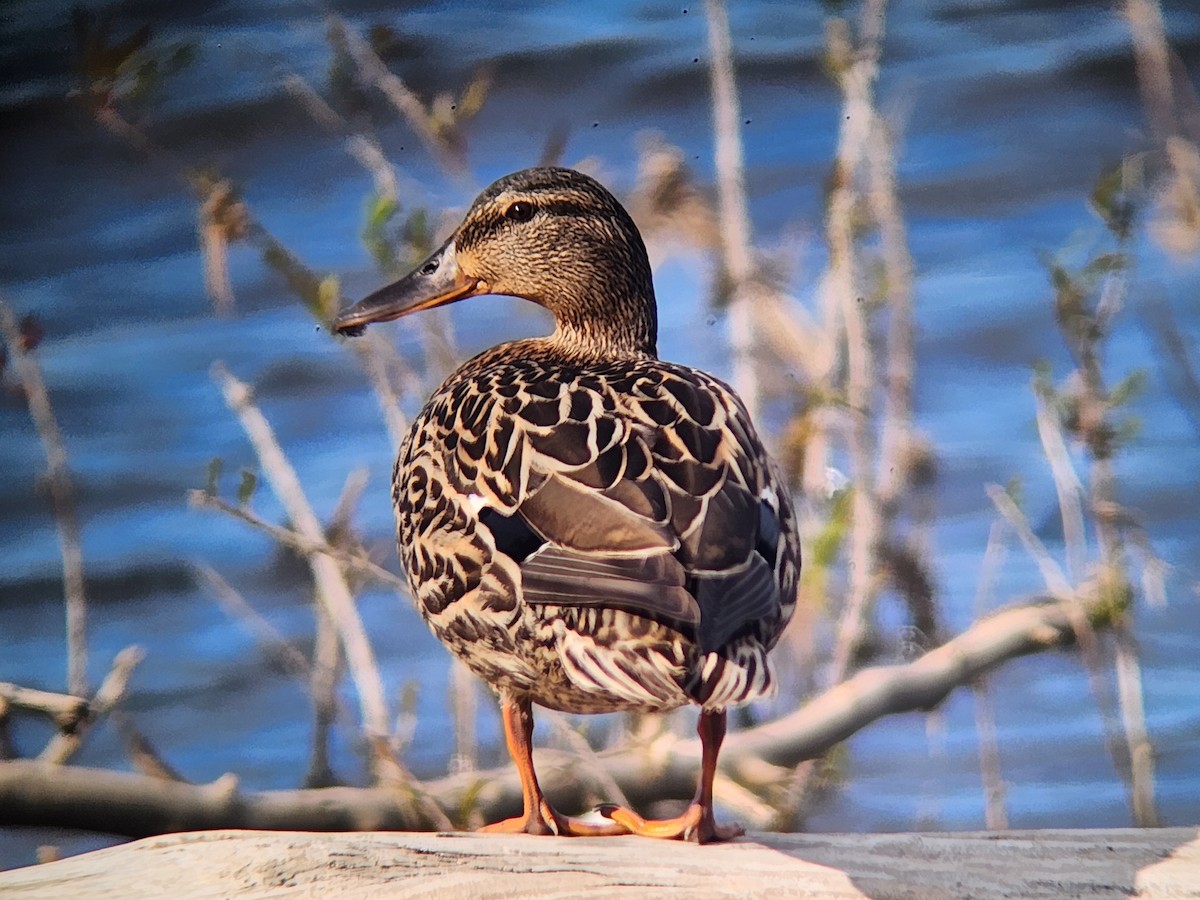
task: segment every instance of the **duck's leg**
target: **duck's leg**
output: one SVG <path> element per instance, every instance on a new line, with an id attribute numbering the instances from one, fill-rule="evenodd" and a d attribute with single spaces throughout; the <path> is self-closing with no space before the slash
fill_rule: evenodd
<path id="1" fill-rule="evenodd" d="M 518 771 L 521 783 L 524 810 L 522 815 L 484 826 L 480 831 L 498 833 L 525 833 L 537 835 L 596 836 L 628 834 L 627 828 L 616 821 L 602 824 L 590 824 L 560 814 L 549 805 L 538 783 L 532 760 L 532 742 L 533 720 L 530 700 L 503 698 L 501 708 L 507 745 Z"/>
<path id="2" fill-rule="evenodd" d="M 696 795 L 684 813 L 674 819 L 662 820 L 646 820 L 627 808 L 607 806 L 600 811 L 632 833 L 648 837 L 689 840 L 700 844 L 730 840 L 744 834 L 744 829 L 737 824 L 717 825 L 714 818 L 712 789 L 720 747 L 726 732 L 726 712 L 702 710 L 697 727 L 702 749 L 702 766 Z"/>

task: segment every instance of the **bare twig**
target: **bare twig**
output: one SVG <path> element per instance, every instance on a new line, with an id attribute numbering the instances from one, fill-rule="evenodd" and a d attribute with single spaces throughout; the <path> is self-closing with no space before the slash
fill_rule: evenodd
<path id="1" fill-rule="evenodd" d="M 1175 100 L 1170 68 L 1170 58 L 1161 11 L 1158 0 L 1124 0 L 1123 13 L 1129 25 L 1133 43 L 1139 85 L 1147 115 L 1155 137 L 1160 141 L 1176 132 Z"/>
<path id="2" fill-rule="evenodd" d="M 314 724 L 308 769 L 304 784 L 309 787 L 326 787 L 336 783 L 329 752 L 329 739 L 338 710 L 337 689 L 342 657 L 337 627 L 322 604 L 314 603 L 315 632 L 312 663 L 309 674 L 308 685 L 313 701 Z"/>
<path id="3" fill-rule="evenodd" d="M 306 679 L 310 671 L 310 665 L 302 652 L 276 630 L 274 626 L 253 608 L 215 569 L 203 562 L 194 562 L 192 566 L 197 575 L 208 584 L 219 604 L 229 617 L 243 624 L 272 656 L 280 661 L 288 674 L 297 679 Z"/>
<path id="4" fill-rule="evenodd" d="M 1073 591 L 1070 583 L 1061 568 L 1034 533 L 1025 515 L 1004 489 L 997 484 L 988 484 L 985 489 L 989 497 L 1003 517 L 1012 527 L 1030 556 L 1034 559 L 1049 590 L 1058 596 L 1070 596 Z"/>
<path id="5" fill-rule="evenodd" d="M 216 180 L 201 194 L 197 212 L 205 290 L 211 299 L 218 315 L 231 316 L 236 305 L 228 259 L 231 239 L 244 236 L 245 220 L 239 220 L 234 225 L 228 213 L 234 211 L 242 212 L 246 209 L 238 200 L 231 184 L 224 180 Z M 199 184 L 199 179 L 193 179 L 194 184 Z"/>
<path id="6" fill-rule="evenodd" d="M 81 543 L 81 529 L 65 447 L 40 369 L 32 354 L 27 352 L 17 319 L 6 300 L 0 295 L 0 327 L 11 358 L 24 389 L 27 403 L 47 460 L 47 479 L 52 500 L 63 566 L 66 630 L 67 668 L 67 690 L 81 696 L 87 693 L 87 609 Z"/>
<path id="7" fill-rule="evenodd" d="M 984 791 L 985 823 L 988 830 L 1004 830 L 1009 828 L 1005 800 L 1005 787 L 1001 771 L 995 719 L 986 677 L 982 676 L 971 682 L 979 747 L 981 779 Z M 1003 519 L 992 522 L 981 568 L 974 606 L 975 617 L 984 616 L 991 603 L 991 596 L 997 576 L 1007 555 L 1007 530 Z"/>
<path id="8" fill-rule="evenodd" d="M 995 716 L 985 678 L 979 678 L 971 684 L 975 707 L 976 726 L 979 737 L 979 748 L 981 775 L 984 791 L 986 829 L 991 830 L 1005 830 L 1009 827 L 1005 799 L 1005 787 L 1000 765 L 999 749 L 995 725 Z"/>
<path id="9" fill-rule="evenodd" d="M 850 417 L 849 438 L 850 473 L 853 486 L 848 598 L 839 625 L 830 681 L 837 682 L 848 672 L 868 622 L 869 611 L 878 588 L 878 553 L 882 524 L 876 498 L 873 462 L 875 451 L 873 428 L 875 365 L 863 295 L 856 268 L 854 209 L 858 199 L 856 176 L 866 157 L 876 118 L 873 96 L 883 25 L 884 0 L 871 0 L 863 10 L 859 44 L 854 47 L 838 27 L 846 24 L 836 19 L 829 29 L 830 52 L 843 95 L 835 168 L 827 208 L 826 236 L 830 257 L 823 287 L 840 313 L 846 337 L 847 381 L 845 395 Z"/>
<path id="10" fill-rule="evenodd" d="M 1159 297 L 1151 306 L 1153 317 L 1152 323 L 1155 335 L 1170 360 L 1160 364 L 1162 372 L 1175 395 L 1178 404 L 1190 420 L 1195 431 L 1200 435 L 1200 372 L 1183 336 L 1169 304 Z"/>
<path id="11" fill-rule="evenodd" d="M 441 830 L 452 830 L 454 826 L 444 807 L 408 769 L 391 753 L 387 740 L 372 738 L 370 742 L 372 751 L 375 755 L 375 767 L 380 785 L 395 792 L 423 816 L 423 826 Z"/>
<path id="12" fill-rule="evenodd" d="M 556 735 L 564 741 L 568 749 L 577 756 L 578 768 L 586 778 L 590 778 L 603 793 L 603 799 L 627 807 L 631 805 L 620 786 L 606 769 L 599 755 L 591 746 L 585 737 L 578 732 L 563 715 L 555 713 L 545 717 L 550 723 Z"/>
<path id="13" fill-rule="evenodd" d="M 337 562 L 323 553 L 312 553 L 307 558 L 315 581 L 318 600 L 336 625 L 357 691 L 364 729 L 372 737 L 387 739 L 389 718 L 380 673 L 349 588 Z M 314 546 L 324 543 L 324 530 L 308 502 L 294 470 L 276 441 L 270 425 L 252 401 L 249 387 L 230 374 L 220 362 L 213 365 L 213 376 L 221 388 L 229 407 L 236 413 L 260 460 L 265 475 L 299 534 Z"/>
<path id="14" fill-rule="evenodd" d="M 86 718 L 89 712 L 89 703 L 85 698 L 71 695 L 55 693 L 24 687 L 6 682 L 0 682 L 0 700 L 12 707 L 38 712 L 46 715 L 53 719 L 59 728 L 68 732 L 74 729 L 79 722 Z"/>
<path id="15" fill-rule="evenodd" d="M 905 225 L 896 185 L 896 168 L 891 131 L 876 113 L 873 130 L 866 147 L 868 186 L 866 196 L 880 232 L 887 289 L 888 328 L 886 343 L 885 387 L 876 481 L 886 531 L 909 480 L 908 452 L 913 424 L 913 391 L 915 364 L 913 312 L 913 262 L 909 252 Z"/>
<path id="16" fill-rule="evenodd" d="M 734 386 L 753 420 L 758 420 L 761 406 L 760 386 L 754 358 L 758 351 L 754 318 L 750 222 L 745 195 L 743 158 L 739 126 L 740 113 L 735 81 L 728 19 L 723 0 L 705 0 L 711 63 L 709 67 L 714 121 L 715 161 L 719 203 L 718 207 L 723 265 L 732 286 L 731 301 L 728 314 Z"/>
<path id="17" fill-rule="evenodd" d="M 377 195 L 394 200 L 398 195 L 396 171 L 387 160 L 377 140 L 354 129 L 299 75 L 292 74 L 283 78 L 283 85 L 301 104 L 312 118 L 325 129 L 342 137 L 347 151 L 373 178 Z"/>
<path id="18" fill-rule="evenodd" d="M 368 332 L 355 340 L 352 345 L 375 392 L 394 450 L 398 450 L 409 428 L 408 420 L 401 408 L 400 400 L 389 375 L 389 368 L 399 368 L 403 379 L 402 388 L 406 386 L 415 391 L 419 380 L 408 367 L 394 347 L 383 337 L 376 333 Z"/>
<path id="19" fill-rule="evenodd" d="M 38 757 L 39 761 L 60 765 L 66 763 L 79 748 L 89 727 L 116 707 L 125 694 L 133 671 L 145 655 L 139 646 L 132 645 L 119 652 L 115 658 L 108 674 L 89 703 L 89 714 L 68 734 L 61 733 L 52 738 Z"/>
<path id="20" fill-rule="evenodd" d="M 365 81 L 373 86 L 403 115 L 435 161 L 447 172 L 458 177 L 465 176 L 466 165 L 462 155 L 439 135 L 432 126 L 432 118 L 425 105 L 398 76 L 391 72 L 371 47 L 348 22 L 336 15 L 330 17 L 331 28 L 335 28 L 344 39 L 346 48 Z"/>
<path id="21" fill-rule="evenodd" d="M 454 751 L 450 763 L 450 771 L 472 771 L 478 767 L 478 745 L 476 733 L 476 724 L 478 712 L 478 702 L 476 692 L 477 680 L 463 661 L 456 657 L 451 661 L 448 688 L 448 700 L 454 733 Z"/>
<path id="22" fill-rule="evenodd" d="M 188 492 L 188 500 L 191 505 L 221 511 L 267 534 L 283 545 L 289 547 L 306 556 L 320 554 L 332 558 L 348 570 L 393 588 L 407 595 L 408 586 L 404 580 L 366 558 L 329 545 L 324 539 L 315 542 L 297 531 L 270 523 L 262 519 L 246 506 L 237 505 L 198 489 Z"/>
<path id="23" fill-rule="evenodd" d="M 10 721 L 12 706 L 4 696 L 0 693 L 0 761 L 15 759 L 18 755 L 8 727 Z"/>
<path id="24" fill-rule="evenodd" d="M 1154 793 L 1155 766 L 1153 748 L 1146 727 L 1141 672 L 1136 643 L 1131 624 L 1128 620 L 1117 623 L 1115 630 L 1115 665 L 1124 732 L 1129 755 L 1131 804 L 1135 824 L 1139 827 L 1157 827 L 1160 823 L 1156 807 Z"/>
<path id="25" fill-rule="evenodd" d="M 1044 452 L 1050 465 L 1062 519 L 1068 578 L 1076 582 L 1083 577 L 1086 558 L 1086 541 L 1083 512 L 1081 500 L 1082 486 L 1072 464 L 1059 421 L 1051 412 L 1041 391 L 1035 390 L 1036 416 L 1038 431 Z"/>
<path id="26" fill-rule="evenodd" d="M 111 713 L 111 719 L 122 739 L 127 755 L 137 771 L 154 778 L 167 781 L 188 783 L 186 779 L 162 756 L 141 731 L 137 728 L 129 717 L 117 709 Z"/>
<path id="27" fill-rule="evenodd" d="M 1124 755 L 1121 749 L 1121 731 L 1112 696 L 1103 674 L 1104 667 L 1103 652 L 1094 629 L 1078 603 L 1070 600 L 1068 607 L 1091 691 L 1099 709 L 1104 726 L 1106 745 L 1118 771 L 1125 772 Z M 1005 519 L 1014 529 L 1025 548 L 1036 561 L 1050 592 L 1061 597 L 1072 598 L 1072 589 L 1061 569 L 1034 533 L 1023 513 L 1003 489 L 996 485 L 987 485 L 987 492 Z"/>

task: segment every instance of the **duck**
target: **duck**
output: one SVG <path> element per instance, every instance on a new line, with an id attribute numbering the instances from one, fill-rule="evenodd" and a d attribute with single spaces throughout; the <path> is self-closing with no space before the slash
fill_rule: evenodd
<path id="1" fill-rule="evenodd" d="M 552 334 L 502 343 L 468 360 L 437 389 L 414 421 L 394 463 L 392 493 L 399 553 L 417 608 L 435 635 L 497 694 L 507 746 L 520 778 L 523 813 L 483 827 L 483 831 L 567 836 L 631 834 L 704 843 L 734 839 L 744 829 L 715 821 L 712 789 L 729 709 L 771 695 L 775 679 L 768 657 L 793 613 L 801 561 L 793 499 L 735 391 L 712 374 L 657 358 L 657 301 L 643 238 L 628 212 L 598 180 L 567 167 L 535 167 L 502 177 L 479 194 L 452 235 L 412 272 L 340 312 L 331 326 L 340 336 L 360 335 L 366 326 L 484 294 L 520 297 L 546 309 L 555 320 Z M 688 705 L 699 706 L 697 730 L 702 749 L 697 791 L 684 812 L 670 819 L 646 819 L 629 808 L 604 803 L 598 816 L 566 816 L 550 805 L 538 782 L 533 761 L 533 706 L 580 714 L 632 711 L 661 713 Z"/>

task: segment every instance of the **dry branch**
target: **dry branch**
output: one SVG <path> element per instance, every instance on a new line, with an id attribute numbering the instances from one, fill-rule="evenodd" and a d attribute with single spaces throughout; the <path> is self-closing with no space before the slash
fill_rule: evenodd
<path id="1" fill-rule="evenodd" d="M 5 826 L 71 823 L 71 827 L 134 837 L 210 828 L 283 829 L 326 831 L 421 828 L 423 818 L 403 794 L 385 789 L 332 788 L 247 793 L 240 791 L 237 778 L 228 774 L 208 785 L 191 785 L 138 774 L 73 766 L 59 766 L 33 761 L 11 761 L 0 764 L 0 818 Z"/>
<path id="2" fill-rule="evenodd" d="M 332 546 L 325 539 L 313 540 L 295 530 L 272 524 L 259 517 L 246 506 L 237 505 L 198 489 L 194 489 L 188 492 L 188 502 L 195 507 L 215 509 L 227 514 L 263 532 L 282 545 L 290 548 L 307 557 L 313 554 L 323 554 L 332 558 L 348 570 L 393 588 L 407 595 L 408 586 L 406 581 L 368 559 Z"/>
<path id="3" fill-rule="evenodd" d="M 125 694 L 133 671 L 144 657 L 144 652 L 136 645 L 131 645 L 117 654 L 109 672 L 88 705 L 89 709 L 87 717 L 79 722 L 69 733 L 61 732 L 53 737 L 38 757 L 40 761 L 60 765 L 66 763 L 81 745 L 87 729 L 99 719 L 115 709 Z"/>
<path id="4" fill-rule="evenodd" d="M 433 126 L 433 118 L 423 102 L 399 77 L 389 70 L 370 45 L 349 23 L 337 16 L 330 16 L 330 24 L 344 39 L 346 48 L 365 82 L 375 87 L 405 118 L 432 157 L 446 172 L 459 177 L 465 177 L 466 164 L 462 154 L 439 134 Z"/>
<path id="5" fill-rule="evenodd" d="M 383 685 L 373 652 L 344 576 L 337 562 L 321 552 L 306 557 L 314 577 L 318 599 L 337 628 L 357 690 L 364 730 L 374 738 L 387 738 L 389 721 Z M 213 373 L 231 410 L 236 413 L 254 448 L 267 478 L 298 533 L 313 546 L 325 544 L 324 530 L 308 502 L 295 471 L 279 446 L 268 422 L 252 401 L 249 387 L 231 374 L 218 362 L 213 368 Z"/>
<path id="6" fill-rule="evenodd" d="M 397 178 L 394 168 L 387 160 L 377 139 L 352 128 L 300 75 L 292 74 L 283 78 L 283 85 L 299 102 L 314 121 L 330 132 L 342 136 L 347 151 L 373 178 L 376 192 L 378 196 L 394 200 L 398 196 Z"/>
<path id="7" fill-rule="evenodd" d="M 298 648 L 279 633 L 270 622 L 257 612 L 223 576 L 209 565 L 202 563 L 193 563 L 193 570 L 208 586 L 219 604 L 230 618 L 244 625 L 253 635 L 258 643 L 274 658 L 280 661 L 288 674 L 294 678 L 305 680 L 309 677 L 311 667 L 308 660 Z"/>
<path id="8" fill-rule="evenodd" d="M 750 222 L 745 193 L 742 145 L 738 123 L 740 116 L 735 80 L 728 19 L 723 0 L 706 0 L 706 12 L 711 59 L 709 67 L 714 121 L 715 163 L 723 266 L 732 286 L 732 297 L 728 314 L 734 386 L 752 419 L 757 420 L 761 409 L 760 386 L 755 364 L 757 345 L 753 300 Z"/>
<path id="9" fill-rule="evenodd" d="M 1070 644 L 1075 637 L 1073 617 L 1081 607 L 1095 628 L 1106 626 L 1108 610 L 1097 598 L 1046 599 L 999 611 L 912 663 L 867 669 L 815 698 L 795 712 L 770 723 L 728 736 L 721 759 L 723 775 L 750 789 L 769 792 L 785 784 L 788 769 L 816 757 L 878 719 L 893 714 L 934 708 L 953 691 L 1016 657 Z M 171 830 L 226 827 L 328 829 L 421 827 L 430 813 L 405 791 L 343 788 L 238 794 L 215 803 L 211 789 L 174 785 L 162 793 L 162 781 L 117 773 L 79 774 L 82 770 L 64 767 L 58 776 L 30 762 L 0 763 L 0 824 L 71 825 L 137 836 Z M 588 770 L 600 765 L 632 803 L 643 806 L 658 800 L 691 796 L 699 760 L 699 741 L 663 734 L 648 745 L 599 754 L 584 767 L 575 753 L 538 751 L 538 772 L 544 786 L 559 807 L 576 810 L 588 804 L 598 785 Z M 473 809 L 489 820 L 519 810 L 520 790 L 515 770 L 507 768 L 453 775 L 420 785 L 421 799 L 429 798 L 455 818 Z"/>
<path id="10" fill-rule="evenodd" d="M 826 215 L 826 238 L 829 260 L 821 289 L 829 309 L 840 318 L 845 337 L 845 400 L 849 410 L 848 451 L 853 492 L 849 544 L 849 592 L 838 627 L 832 667 L 832 682 L 840 681 L 850 670 L 869 626 L 870 612 L 879 587 L 879 553 L 884 525 L 876 495 L 873 461 L 875 457 L 875 408 L 876 368 L 857 250 L 855 213 L 861 198 L 856 179 L 868 158 L 868 145 L 882 134 L 873 100 L 884 20 L 884 0 L 870 0 L 862 12 L 859 44 L 853 44 L 843 20 L 833 20 L 828 30 L 829 56 L 843 95 L 836 156 Z"/>
<path id="11" fill-rule="evenodd" d="M 388 751 L 389 721 L 381 675 L 347 581 L 339 563 L 325 553 L 312 553 L 306 557 L 313 576 L 321 612 L 336 630 L 357 693 L 364 730 L 367 734 L 375 777 L 414 803 L 426 820 L 438 827 L 449 827 L 449 822 L 444 813 L 403 766 Z M 215 363 L 213 372 L 229 407 L 236 413 L 254 448 L 268 480 L 299 535 L 312 545 L 324 544 L 324 530 L 308 502 L 295 471 L 281 449 L 267 420 L 253 402 L 249 386 L 232 376 L 220 363 Z"/>
<path id="12" fill-rule="evenodd" d="M 65 447 L 38 364 L 26 348 L 16 317 L 4 298 L 0 296 L 0 328 L 14 366 L 23 386 L 27 403 L 47 460 L 47 478 L 55 516 L 63 565 L 68 673 L 67 686 L 71 693 L 81 695 L 87 693 L 87 612 L 81 543 L 81 531 Z"/>
<path id="13" fill-rule="evenodd" d="M 70 731 L 89 714 L 89 705 L 87 700 L 81 697 L 44 691 L 20 686 L 7 682 L 0 682 L 0 700 L 14 707 L 42 713 L 52 718 L 61 730 Z"/>

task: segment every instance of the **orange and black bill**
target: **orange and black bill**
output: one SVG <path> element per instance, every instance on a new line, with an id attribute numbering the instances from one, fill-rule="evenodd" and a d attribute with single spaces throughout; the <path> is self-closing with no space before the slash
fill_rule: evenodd
<path id="1" fill-rule="evenodd" d="M 361 335 L 367 324 L 397 319 L 410 313 L 447 304 L 482 292 L 481 282 L 464 274 L 458 265 L 453 236 L 412 272 L 395 282 L 378 290 L 340 313 L 332 324 L 335 333 L 350 336 Z"/>

